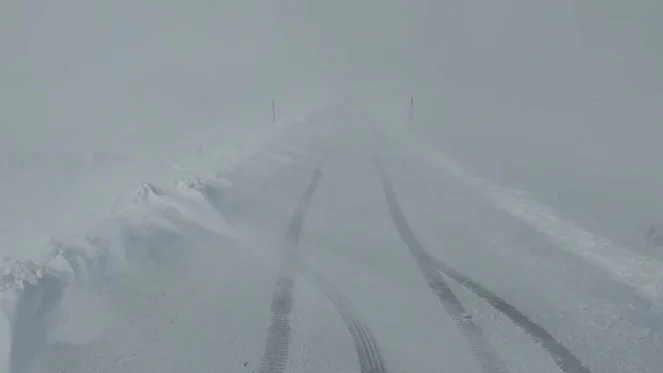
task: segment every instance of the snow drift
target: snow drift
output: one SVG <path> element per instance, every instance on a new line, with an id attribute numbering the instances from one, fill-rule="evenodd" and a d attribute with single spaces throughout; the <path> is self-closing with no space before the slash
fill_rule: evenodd
<path id="1" fill-rule="evenodd" d="M 49 333 L 77 323 L 80 311 L 63 306 L 68 298 L 75 298 L 79 290 L 91 295 L 117 277 L 130 272 L 168 263 L 177 265 L 177 256 L 185 253 L 188 248 L 203 237 L 229 236 L 234 232 L 222 213 L 227 204 L 232 204 L 232 197 L 227 200 L 223 197 L 233 185 L 228 179 L 243 161 L 249 161 L 271 140 L 286 128 L 306 123 L 306 117 L 271 127 L 251 136 L 227 149 L 200 149 L 196 153 L 188 154 L 169 166 L 185 176 L 164 188 L 150 182 L 141 183 L 130 198 L 112 213 L 84 228 L 83 233 L 64 238 L 49 237 L 43 245 L 37 258 L 19 259 L 4 257 L 0 263 L 0 351 L 0 372 L 23 373 L 48 339 Z"/>
<path id="2" fill-rule="evenodd" d="M 45 246 L 45 254 L 41 260 L 16 260 L 4 258 L 0 271 L 0 309 L 2 313 L 2 369 L 10 373 L 24 372 L 26 367 L 46 340 L 49 330 L 68 320 L 65 310 L 58 308 L 69 287 L 74 284 L 89 290 L 96 289 L 115 276 L 126 271 L 135 270 L 162 260 L 186 248 L 192 239 L 201 235 L 230 235 L 232 230 L 219 211 L 222 206 L 221 196 L 230 183 L 219 178 L 207 180 L 185 178 L 166 190 L 147 182 L 140 185 L 129 204 L 123 210 L 112 215 L 84 236 L 63 240 L 51 238 Z"/>

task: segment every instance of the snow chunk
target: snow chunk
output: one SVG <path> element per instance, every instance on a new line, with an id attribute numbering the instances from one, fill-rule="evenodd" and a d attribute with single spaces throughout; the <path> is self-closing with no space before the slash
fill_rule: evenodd
<path id="1" fill-rule="evenodd" d="M 12 288 L 17 288 L 22 289 L 26 282 L 35 286 L 43 276 L 43 272 L 41 268 L 37 266 L 30 260 L 14 260 L 5 256 L 0 263 L 0 292 Z"/>
<path id="2" fill-rule="evenodd" d="M 181 191 L 188 189 L 192 189 L 199 190 L 205 185 L 200 179 L 196 178 L 186 177 L 186 178 L 179 180 L 176 184 L 176 188 Z"/>
<path id="3" fill-rule="evenodd" d="M 134 202 L 138 202 L 142 201 L 149 200 L 155 197 L 161 197 L 165 195 L 165 192 L 154 184 L 147 182 L 143 182 L 140 186 L 135 193 L 134 198 Z"/>

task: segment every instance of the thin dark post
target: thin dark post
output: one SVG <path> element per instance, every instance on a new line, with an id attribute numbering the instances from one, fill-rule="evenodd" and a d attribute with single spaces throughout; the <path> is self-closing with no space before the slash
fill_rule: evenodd
<path id="1" fill-rule="evenodd" d="M 276 121 L 275 108 L 275 99 L 272 99 L 272 120 L 274 126 Z"/>
<path id="2" fill-rule="evenodd" d="M 409 119 L 409 120 L 411 124 L 413 120 L 413 116 L 414 100 L 414 96 L 411 96 L 410 104 Z"/>

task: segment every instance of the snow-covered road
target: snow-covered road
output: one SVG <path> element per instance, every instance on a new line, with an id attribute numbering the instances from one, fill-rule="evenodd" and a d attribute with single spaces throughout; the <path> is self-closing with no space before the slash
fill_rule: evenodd
<path id="1" fill-rule="evenodd" d="M 232 186 L 200 188 L 209 208 L 226 227 L 214 231 L 212 217 L 197 225 L 177 214 L 165 217 L 181 235 L 157 241 L 159 255 L 140 254 L 140 269 L 106 279 L 96 292 L 70 285 L 59 303 L 65 310 L 52 328 L 28 369 L 14 367 L 10 373 L 41 372 L 264 372 L 394 372 L 658 372 L 663 362 L 661 335 L 663 331 L 660 284 L 662 263 L 638 256 L 603 239 L 596 243 L 607 249 L 580 251 L 579 228 L 567 221 L 563 229 L 548 229 L 557 219 L 536 220 L 535 203 L 514 192 L 510 200 L 496 198 L 507 191 L 474 183 L 469 176 L 429 155 L 438 150 L 415 148 L 411 129 L 386 128 L 358 106 L 323 111 L 274 138 L 246 164 L 224 176 Z"/>

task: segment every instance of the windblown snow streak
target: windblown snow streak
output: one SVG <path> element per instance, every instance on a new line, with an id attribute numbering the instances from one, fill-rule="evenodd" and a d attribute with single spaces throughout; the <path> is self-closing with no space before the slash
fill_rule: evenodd
<path id="1" fill-rule="evenodd" d="M 643 296 L 659 305 L 663 305 L 663 262 L 634 252 L 605 238 L 592 233 L 574 223 L 563 218 L 550 206 L 538 202 L 532 199 L 524 192 L 504 187 L 488 179 L 479 176 L 468 167 L 427 146 L 422 140 L 412 143 L 424 152 L 427 160 L 438 166 L 445 172 L 458 180 L 468 187 L 477 191 L 483 195 L 497 207 L 559 243 L 558 247 L 578 256 L 590 264 L 600 269 L 617 280 L 632 287 Z"/>
<path id="2" fill-rule="evenodd" d="M 272 314 L 270 319 L 264 351 L 259 370 L 260 373 L 279 373 L 284 372 L 287 364 L 292 327 L 291 323 L 293 298 L 293 282 L 292 278 L 299 241 L 299 237 L 309 202 L 318 185 L 323 173 L 320 167 L 315 172 L 313 178 L 301 198 L 288 228 L 282 264 L 273 295 L 271 309 Z"/>

